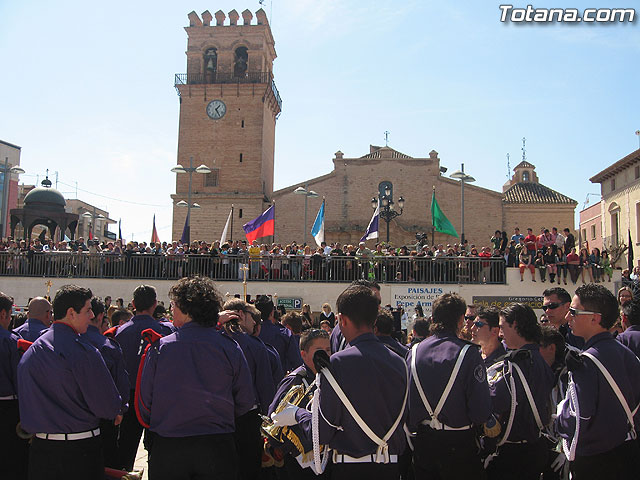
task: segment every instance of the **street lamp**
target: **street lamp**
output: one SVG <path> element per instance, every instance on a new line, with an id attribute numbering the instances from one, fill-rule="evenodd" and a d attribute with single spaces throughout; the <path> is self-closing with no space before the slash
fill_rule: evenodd
<path id="1" fill-rule="evenodd" d="M 25 170 L 18 166 L 9 167 L 8 157 L 5 157 L 4 165 L 0 170 L 3 174 L 3 199 L 0 223 L 1 223 L 1 232 L 0 237 L 4 237 L 6 233 L 8 211 L 9 187 L 9 180 L 10 174 L 24 174 Z"/>
<path id="2" fill-rule="evenodd" d="M 464 172 L 464 163 L 461 164 L 461 170 L 454 172 L 449 176 L 454 179 L 460 180 L 461 186 L 461 238 L 460 236 L 461 245 L 464 245 L 465 238 L 464 233 L 464 186 L 465 182 L 469 183 L 475 181 L 475 178 L 469 175 Z"/>
<path id="3" fill-rule="evenodd" d="M 398 212 L 395 208 L 395 202 L 393 201 L 392 190 L 392 185 L 388 183 L 385 185 L 383 194 L 379 193 L 377 197 L 372 197 L 371 202 L 372 208 L 375 210 L 380 203 L 380 217 L 387 223 L 386 241 L 388 245 L 390 238 L 389 224 L 391 220 L 403 214 L 405 200 L 401 195 L 396 202 L 400 210 Z"/>
<path id="4" fill-rule="evenodd" d="M 189 173 L 188 196 L 187 203 L 182 200 L 176 203 L 177 206 L 187 206 L 187 218 L 189 222 L 187 233 L 187 243 L 190 244 L 190 212 L 191 208 L 201 208 L 197 203 L 191 204 L 192 184 L 192 176 L 194 172 L 201 174 L 208 174 L 212 172 L 210 168 L 203 164 L 197 167 L 193 168 L 193 157 L 191 156 L 189 160 L 189 167 L 185 167 L 181 165 L 177 165 L 170 170 L 176 174 Z"/>
<path id="5" fill-rule="evenodd" d="M 299 195 L 305 195 L 304 218 L 304 224 L 303 228 L 304 232 L 303 239 L 303 245 L 306 245 L 307 225 L 307 216 L 308 198 L 316 198 L 320 196 L 316 192 L 312 190 L 308 190 L 308 182 L 305 182 L 305 187 L 299 187 L 295 189 L 293 193 Z"/>

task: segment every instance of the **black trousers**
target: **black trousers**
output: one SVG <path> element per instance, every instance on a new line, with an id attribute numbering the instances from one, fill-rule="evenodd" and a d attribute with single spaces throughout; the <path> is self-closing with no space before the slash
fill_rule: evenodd
<path id="1" fill-rule="evenodd" d="M 341 463 L 331 464 L 331 474 L 330 478 L 333 480 L 354 480 L 358 479 L 367 480 L 398 480 L 400 477 L 398 463 L 381 464 L 371 463 L 355 463 L 349 464 Z"/>
<path id="2" fill-rule="evenodd" d="M 14 400 L 0 400 L 0 448 L 1 456 L 4 460 L 0 462 L 0 478 L 8 480 L 18 479 L 21 480 L 27 478 L 28 451 L 29 447 L 28 441 L 19 438 L 16 433 L 16 427 L 19 421 L 18 399 Z"/>
<path id="3" fill-rule="evenodd" d="M 480 480 L 486 478 L 473 430 L 456 431 L 436 430 L 422 426 L 418 430 L 417 436 L 413 439 L 414 451 L 414 473 L 416 479 L 461 480 L 471 479 Z"/>
<path id="4" fill-rule="evenodd" d="M 103 445 L 103 451 L 104 465 L 111 468 L 118 469 L 121 467 L 119 460 L 118 448 L 119 434 L 119 426 L 114 425 L 114 420 L 101 420 L 100 423 L 101 436 Z"/>
<path id="5" fill-rule="evenodd" d="M 133 470 L 136 456 L 143 430 L 142 426 L 138 420 L 135 411 L 135 391 L 131 389 L 130 394 L 128 411 L 124 414 L 123 419 L 120 425 L 120 432 L 118 449 L 119 467 L 125 470 L 129 471 Z"/>
<path id="6" fill-rule="evenodd" d="M 151 444 L 151 449 L 149 453 L 149 480 L 236 480 L 238 462 L 233 434 L 219 434 L 184 437 L 163 437 L 159 435 L 154 435 Z"/>
<path id="7" fill-rule="evenodd" d="M 255 409 L 235 419 L 236 429 L 234 435 L 236 450 L 238 457 L 238 480 L 252 480 L 258 478 L 261 468 L 263 445 L 263 439 L 260 430 L 262 419 L 260 418 L 258 409 Z"/>
<path id="8" fill-rule="evenodd" d="M 620 480 L 635 479 L 640 477 L 640 448 L 637 442 L 633 441 L 627 441 L 612 450 L 599 454 L 588 456 L 577 456 L 574 461 L 570 463 L 570 470 L 573 480 L 598 480 L 602 479 L 611 480 Z"/>
<path id="9" fill-rule="evenodd" d="M 535 442 L 519 444 L 505 444 L 498 448 L 498 456 L 494 458 L 488 466 L 487 473 L 489 480 L 513 480 L 515 477 L 518 480 L 539 480 L 540 474 L 544 471 L 547 461 L 548 451 L 543 436 Z"/>
<path id="10" fill-rule="evenodd" d="M 29 480 L 104 480 L 104 468 L 102 452 L 102 439 L 98 436 L 81 440 L 65 441 L 45 440 L 34 437 L 30 448 L 29 461 Z"/>

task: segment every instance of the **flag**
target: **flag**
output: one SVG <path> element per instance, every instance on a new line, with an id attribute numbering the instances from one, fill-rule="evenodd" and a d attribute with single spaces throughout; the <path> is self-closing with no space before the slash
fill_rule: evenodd
<path id="1" fill-rule="evenodd" d="M 190 231 L 189 212 L 185 220 L 185 223 L 180 241 L 180 243 L 185 244 L 189 244 L 190 242 Z"/>
<path id="2" fill-rule="evenodd" d="M 93 234 L 91 230 L 89 232 L 88 238 L 89 240 L 93 240 Z"/>
<path id="3" fill-rule="evenodd" d="M 634 262 L 634 258 L 633 245 L 631 237 L 630 228 L 628 231 L 628 245 L 629 243 L 628 250 L 628 268 L 631 274 L 632 272 L 633 274 Z"/>
<path id="4" fill-rule="evenodd" d="M 243 225 L 243 229 L 245 233 L 248 242 L 252 242 L 255 239 L 275 234 L 275 207 L 272 205 L 265 211 L 262 214 L 251 221 Z"/>
<path id="5" fill-rule="evenodd" d="M 154 213 L 153 220 L 153 225 L 151 238 L 151 242 L 154 243 L 160 243 L 160 240 L 157 231 L 155 221 L 155 215 Z"/>
<path id="6" fill-rule="evenodd" d="M 380 201 L 378 204 L 370 221 L 367 228 L 366 232 L 360 240 L 362 242 L 366 241 L 366 240 L 378 238 L 379 221 L 380 207 Z"/>
<path id="7" fill-rule="evenodd" d="M 437 202 L 434 189 L 432 196 L 431 212 L 433 225 L 436 232 L 444 233 L 455 237 L 459 237 L 455 229 L 451 223 L 440 208 Z"/>
<path id="8" fill-rule="evenodd" d="M 121 242 L 122 241 L 122 237 L 121 224 L 121 218 L 119 221 L 119 225 L 118 238 Z"/>
<path id="9" fill-rule="evenodd" d="M 225 244 L 229 228 L 231 223 L 233 212 L 233 206 L 232 209 L 231 209 L 226 223 L 221 236 L 220 243 L 221 247 L 224 243 Z"/>
<path id="10" fill-rule="evenodd" d="M 324 199 L 318 212 L 311 231 L 311 234 L 314 238 L 318 246 L 321 246 L 321 243 L 324 242 L 325 224 L 324 220 L 325 216 L 325 202 Z"/>

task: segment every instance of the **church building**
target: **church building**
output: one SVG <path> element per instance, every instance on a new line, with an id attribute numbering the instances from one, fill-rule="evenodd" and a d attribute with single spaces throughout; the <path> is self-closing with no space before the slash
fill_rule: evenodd
<path id="1" fill-rule="evenodd" d="M 172 195 L 173 205 L 173 239 L 181 239 L 188 211 L 190 216 L 190 239 L 211 242 L 219 239 L 233 205 L 233 228 L 227 238 L 244 239 L 243 225 L 275 203 L 275 237 L 264 240 L 286 244 L 292 241 L 314 243 L 309 230 L 324 197 L 325 203 L 325 241 L 356 244 L 364 233 L 373 213 L 372 198 L 381 198 L 387 193 L 398 214 L 388 224 L 390 240 L 394 245 L 415 244 L 417 232 L 425 233 L 430 244 L 432 232 L 430 207 L 434 188 L 438 203 L 459 234 L 462 233 L 461 182 L 449 177 L 434 149 L 424 157 L 414 157 L 387 146 L 370 146 L 368 153 L 350 159 L 338 150 L 333 159 L 333 170 L 327 174 L 273 192 L 275 125 L 283 105 L 273 79 L 274 41 L 265 12 L 261 9 L 254 15 L 248 10 L 242 11 L 242 24 L 236 11 L 215 13 L 215 19 L 207 10 L 199 16 L 193 11 L 189 15 L 187 58 L 187 74 L 177 74 L 175 84 L 180 100 L 178 163 L 186 173 L 176 173 L 176 194 Z M 529 226 L 538 235 L 541 227 L 573 228 L 576 201 L 541 184 L 531 162 L 524 161 L 515 167 L 513 176 L 500 192 L 464 182 L 464 234 L 471 244 L 487 245 L 495 230 L 505 230 L 510 237 L 516 225 L 524 234 Z M 456 243 L 460 239 L 435 232 L 435 243 Z M 387 222 L 380 219 L 379 241 L 387 238 Z"/>

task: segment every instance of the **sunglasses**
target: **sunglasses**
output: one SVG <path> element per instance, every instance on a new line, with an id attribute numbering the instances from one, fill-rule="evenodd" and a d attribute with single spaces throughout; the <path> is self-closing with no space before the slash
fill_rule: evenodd
<path id="1" fill-rule="evenodd" d="M 481 328 L 488 324 L 488 323 L 481 321 L 474 321 L 473 324 L 475 326 L 478 328 Z"/>
<path id="2" fill-rule="evenodd" d="M 549 309 L 555 309 L 562 305 L 564 303 L 550 303 L 546 305 L 543 305 L 542 308 L 544 312 L 545 310 L 545 312 Z"/>
<path id="3" fill-rule="evenodd" d="M 573 308 L 570 307 L 569 310 L 570 315 L 574 317 L 579 315 L 596 314 L 600 314 L 600 312 L 595 312 L 583 310 L 581 310 Z"/>
<path id="4" fill-rule="evenodd" d="M 475 320 L 476 316 L 477 315 L 466 315 L 464 316 L 465 320 L 470 321 Z"/>

